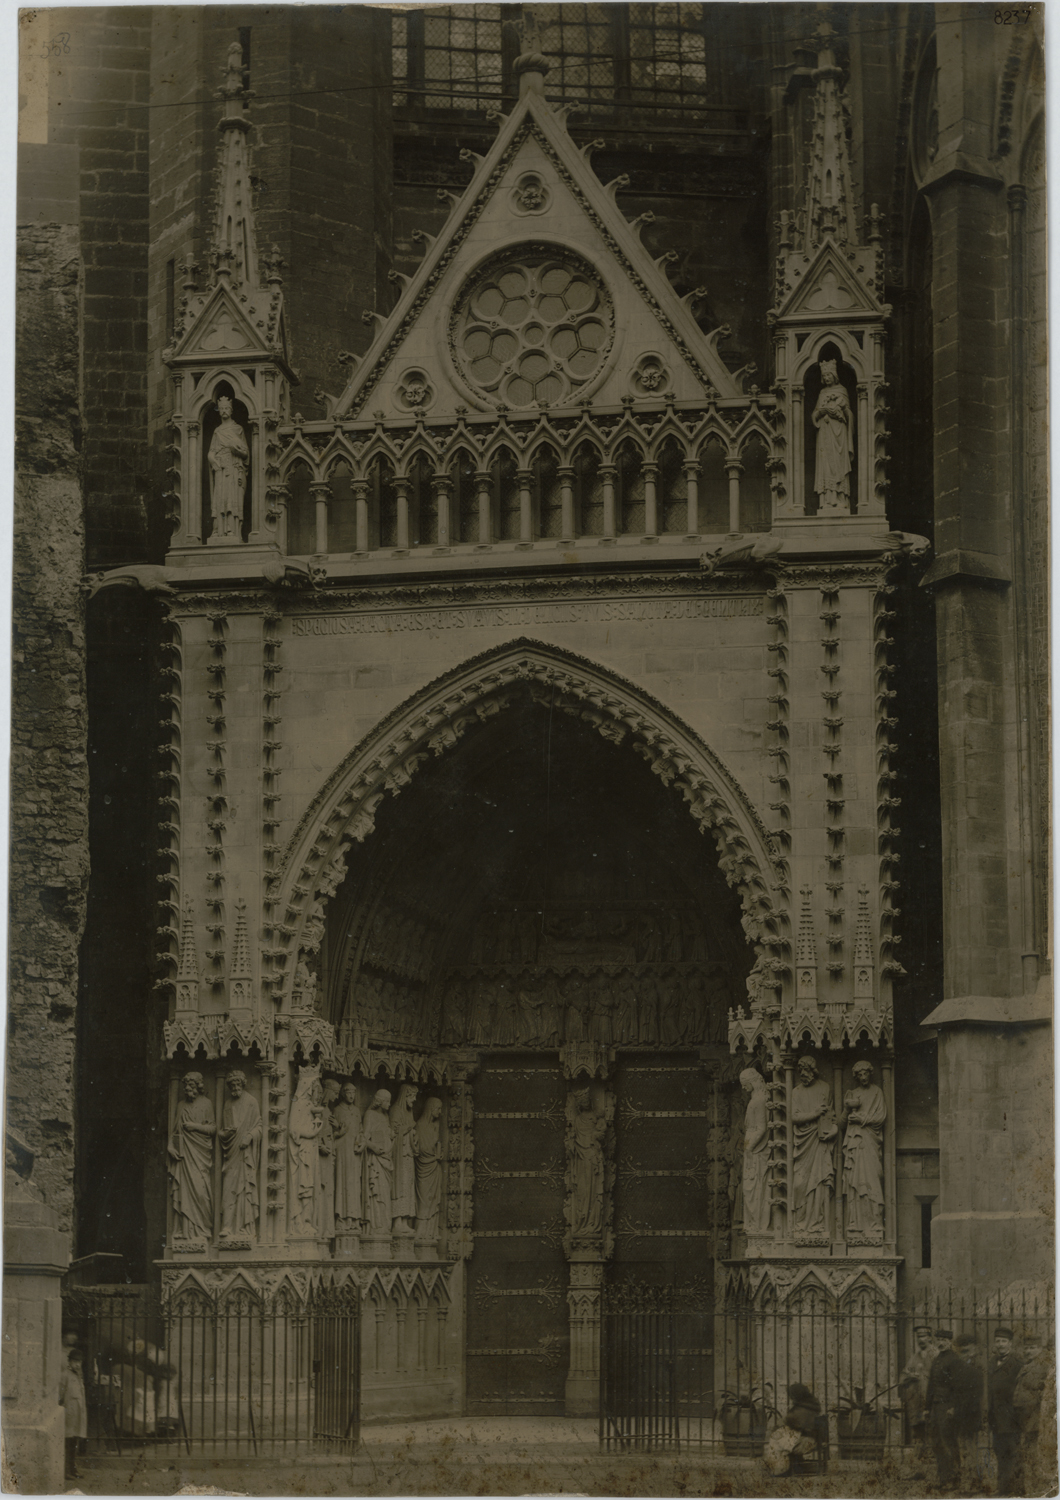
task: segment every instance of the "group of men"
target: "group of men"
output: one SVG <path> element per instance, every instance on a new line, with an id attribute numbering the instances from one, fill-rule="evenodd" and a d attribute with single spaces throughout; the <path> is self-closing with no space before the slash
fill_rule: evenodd
<path id="1" fill-rule="evenodd" d="M 977 1453 L 977 1436 L 981 1425 L 984 1382 L 975 1333 L 954 1334 L 948 1328 L 935 1331 L 923 1323 L 915 1328 L 916 1346 L 901 1375 L 898 1388 L 910 1426 L 910 1436 L 924 1454 L 929 1442 L 937 1465 L 939 1491 L 944 1494 L 985 1492 L 986 1484 Z M 1017 1353 L 1012 1328 L 998 1326 L 986 1370 L 987 1422 L 997 1463 L 997 1495 L 1005 1498 L 1045 1492 L 1036 1487 L 1039 1467 L 1039 1431 L 1044 1391 L 1050 1380 L 1055 1394 L 1055 1376 L 1051 1351 L 1036 1334 L 1026 1334 Z"/>

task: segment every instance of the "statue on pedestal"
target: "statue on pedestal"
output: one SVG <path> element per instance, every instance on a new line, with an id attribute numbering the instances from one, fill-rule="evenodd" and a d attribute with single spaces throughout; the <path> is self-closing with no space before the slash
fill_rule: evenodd
<path id="1" fill-rule="evenodd" d="M 315 1215 L 318 1237 L 327 1240 L 335 1235 L 335 1200 L 336 1172 L 333 1109 L 339 1097 L 340 1087 L 337 1081 L 328 1079 L 322 1085 L 322 1125 L 319 1137 L 317 1162 L 318 1176 Z"/>
<path id="2" fill-rule="evenodd" d="M 390 1238 L 392 1221 L 393 1137 L 388 1118 L 392 1095 L 385 1089 L 376 1093 L 364 1117 L 363 1133 L 366 1156 L 366 1216 L 369 1236 L 377 1239 Z"/>
<path id="3" fill-rule="evenodd" d="M 745 1111 L 743 1146 L 743 1213 L 744 1233 L 749 1236 L 768 1233 L 770 1215 L 768 1095 L 764 1078 L 755 1068 L 742 1070 L 739 1079 L 741 1086 L 750 1095 Z"/>
<path id="4" fill-rule="evenodd" d="M 599 1235 L 602 1231 L 604 1166 L 602 1142 L 607 1129 L 604 1114 L 594 1110 L 589 1089 L 577 1094 L 572 1140 L 571 1231 L 574 1236 Z"/>
<path id="5" fill-rule="evenodd" d="M 316 1237 L 315 1209 L 318 1186 L 318 1166 L 319 1142 L 324 1122 L 318 1071 L 317 1067 L 306 1067 L 300 1071 L 288 1121 L 288 1150 L 290 1167 L 289 1216 L 289 1232 L 296 1237 Z"/>
<path id="6" fill-rule="evenodd" d="M 792 1185 L 793 1225 L 796 1234 L 827 1239 L 830 1231 L 829 1210 L 835 1180 L 833 1146 L 838 1130 L 831 1107 L 831 1091 L 827 1082 L 818 1076 L 817 1065 L 811 1056 L 800 1058 L 798 1065 L 799 1083 L 792 1089 L 791 1114 L 794 1141 Z"/>
<path id="7" fill-rule="evenodd" d="M 850 513 L 850 474 L 853 459 L 852 414 L 846 390 L 839 380 L 835 360 L 822 360 L 820 364 L 822 387 L 812 415 L 813 426 L 817 429 L 816 446 L 815 490 L 818 496 L 820 513 Z"/>
<path id="8" fill-rule="evenodd" d="M 240 1070 L 233 1070 L 225 1077 L 228 1096 L 224 1106 L 219 1137 L 223 1152 L 221 1198 L 221 1239 L 254 1237 L 257 1229 L 259 1203 L 258 1186 L 258 1160 L 262 1129 L 260 1110 L 256 1100 L 247 1092 L 245 1074 Z"/>
<path id="9" fill-rule="evenodd" d="M 362 1182 L 364 1155 L 364 1140 L 360 1113 L 356 1104 L 356 1091 L 353 1084 L 348 1083 L 343 1086 L 340 1102 L 336 1104 L 332 1117 L 332 1132 L 335 1156 L 335 1197 L 334 1204 L 336 1225 L 341 1233 L 359 1234 L 363 1215 L 363 1197 Z"/>
<path id="10" fill-rule="evenodd" d="M 882 1140 L 887 1111 L 882 1089 L 872 1082 L 872 1067 L 867 1061 L 859 1061 L 853 1069 L 856 1086 L 844 1094 L 844 1111 L 839 1122 L 845 1129 L 843 1145 L 843 1185 L 846 1207 L 846 1229 L 848 1233 L 882 1238 L 884 1206 Z"/>
<path id="11" fill-rule="evenodd" d="M 397 1100 L 389 1113 L 389 1123 L 392 1134 L 392 1233 L 399 1235 L 411 1235 L 416 1214 L 416 1188 L 413 1137 L 414 1128 L 413 1105 L 417 1091 L 415 1084 L 402 1084 Z"/>
<path id="12" fill-rule="evenodd" d="M 202 1075 L 198 1072 L 188 1072 L 181 1081 L 185 1100 L 178 1105 L 168 1146 L 172 1204 L 174 1213 L 174 1237 L 178 1239 L 196 1239 L 210 1236 L 213 1232 L 213 1188 L 212 1184 L 213 1144 L 216 1128 L 213 1106 L 205 1095 Z"/>
<path id="13" fill-rule="evenodd" d="M 216 404 L 222 421 L 213 433 L 208 453 L 208 462 L 211 474 L 211 502 L 213 525 L 210 541 L 240 541 L 249 457 L 249 451 L 243 429 L 234 419 L 232 401 L 222 395 Z"/>
<path id="14" fill-rule="evenodd" d="M 412 1135 L 412 1145 L 415 1159 L 416 1213 L 416 1236 L 420 1241 L 436 1242 L 438 1237 L 443 1172 L 440 1119 L 442 1111 L 442 1101 L 435 1096 L 427 1100 L 422 1114 Z"/>

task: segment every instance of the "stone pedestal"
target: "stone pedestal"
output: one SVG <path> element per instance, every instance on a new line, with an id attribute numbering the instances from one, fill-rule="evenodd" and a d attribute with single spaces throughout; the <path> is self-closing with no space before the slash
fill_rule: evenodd
<path id="1" fill-rule="evenodd" d="M 22 1494 L 56 1494 L 64 1490 L 64 1413 L 58 1402 L 62 1353 L 60 1280 L 70 1261 L 69 1236 L 59 1231 L 57 1213 L 32 1197 L 20 1197 L 17 1187 L 8 1193 L 4 1234 L 2 1415 L 8 1479 Z"/>
<path id="2" fill-rule="evenodd" d="M 601 1301 L 604 1265 L 598 1250 L 595 1255 L 580 1257 L 576 1251 L 571 1256 L 568 1300 L 570 1319 L 570 1364 L 565 1389 L 565 1409 L 568 1416 L 597 1416 L 599 1411 L 601 1312 Z"/>

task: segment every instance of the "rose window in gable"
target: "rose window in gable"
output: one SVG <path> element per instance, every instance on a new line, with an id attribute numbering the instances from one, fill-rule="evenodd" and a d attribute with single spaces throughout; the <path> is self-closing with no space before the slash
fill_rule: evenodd
<path id="1" fill-rule="evenodd" d="M 499 403 L 515 408 L 566 404 L 603 369 L 614 342 L 613 302 L 601 277 L 586 260 L 551 247 L 528 248 L 492 259 L 467 281 L 452 316 L 450 340 L 459 369 L 474 389 Z"/>

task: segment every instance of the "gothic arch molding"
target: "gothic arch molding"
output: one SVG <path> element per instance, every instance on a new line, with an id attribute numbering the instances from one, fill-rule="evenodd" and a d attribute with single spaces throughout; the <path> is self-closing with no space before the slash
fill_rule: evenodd
<path id="1" fill-rule="evenodd" d="M 502 712 L 515 694 L 526 692 L 583 721 L 612 743 L 629 746 L 668 787 L 680 792 L 696 825 L 715 839 L 720 870 L 741 898 L 743 928 L 748 940 L 770 948 L 781 942 L 771 893 L 778 854 L 744 790 L 709 746 L 671 711 L 634 684 L 586 658 L 545 643 L 523 638 L 470 659 L 427 685 L 388 716 L 335 768 L 307 809 L 286 848 L 274 891 L 273 909 L 281 914 L 265 937 L 279 936 L 286 942 L 276 969 L 263 971 L 277 1001 L 294 992 L 302 952 L 316 952 L 322 939 L 326 906 L 345 876 L 345 861 L 351 842 L 362 842 L 375 828 L 375 813 L 384 796 L 404 790 L 424 763 L 453 749 L 469 728 Z M 267 947 L 265 959 L 278 956 Z"/>

